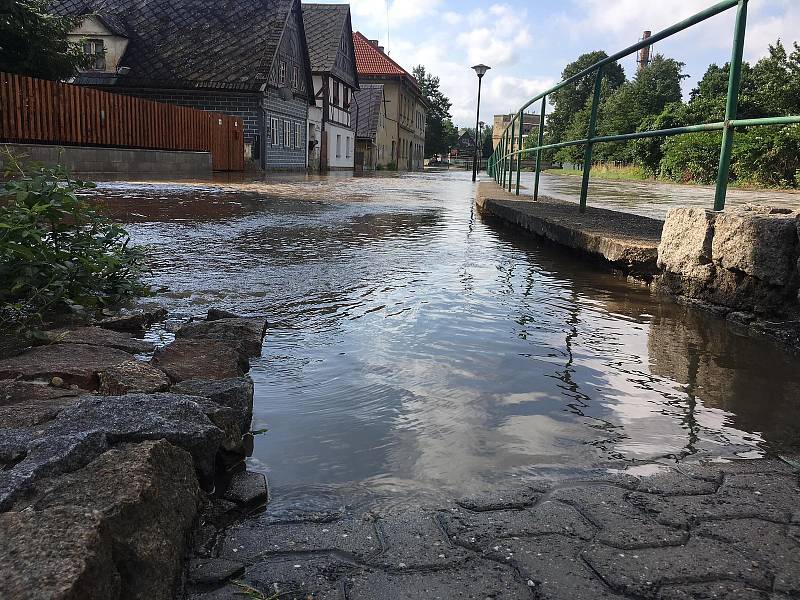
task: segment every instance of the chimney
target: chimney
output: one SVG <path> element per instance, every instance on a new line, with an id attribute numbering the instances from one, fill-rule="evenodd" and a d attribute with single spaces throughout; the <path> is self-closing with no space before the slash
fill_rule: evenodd
<path id="1" fill-rule="evenodd" d="M 639 50 L 637 58 L 638 68 L 639 72 L 650 64 L 651 60 L 651 46 L 648 45 L 643 48 Z M 647 30 L 643 32 L 641 42 L 650 38 L 653 32 Z"/>
<path id="2" fill-rule="evenodd" d="M 381 53 L 385 53 L 384 51 L 384 47 L 379 45 L 379 40 L 369 40 L 369 43 L 379 50 Z"/>

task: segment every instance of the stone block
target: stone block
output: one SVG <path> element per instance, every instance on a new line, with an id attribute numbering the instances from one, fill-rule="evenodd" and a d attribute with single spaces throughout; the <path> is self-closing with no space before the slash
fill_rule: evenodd
<path id="1" fill-rule="evenodd" d="M 245 355 L 251 357 L 260 356 L 267 325 L 266 320 L 262 318 L 221 318 L 213 320 L 202 321 L 189 323 L 180 328 L 176 333 L 176 338 L 191 339 L 198 339 L 222 341 L 235 345 L 240 348 Z"/>
<path id="2" fill-rule="evenodd" d="M 71 556 L 104 557 L 102 569 L 95 571 L 88 584 L 100 590 L 112 590 L 116 582 L 124 598 L 140 600 L 170 600 L 179 592 L 183 570 L 183 560 L 190 529 L 200 504 L 201 497 L 190 454 L 162 440 L 133 444 L 124 444 L 106 452 L 80 470 L 38 482 L 32 497 L 15 506 L 16 514 L 54 514 L 66 510 L 77 510 L 93 519 L 73 518 L 83 535 L 51 539 L 50 527 L 60 527 L 54 523 L 43 523 L 38 535 L 51 545 L 42 555 L 12 562 L 13 576 L 43 598 L 56 598 L 59 585 L 72 585 L 73 576 L 68 572 L 57 573 L 50 587 L 36 576 L 36 571 L 52 569 L 50 560 L 57 564 L 61 553 Z M 32 545 L 31 539 L 17 537 L 15 548 Z M 94 596 L 90 586 L 82 597 L 115 598 L 116 594 Z"/>
<path id="3" fill-rule="evenodd" d="M 797 230 L 797 219 L 790 215 L 765 215 L 751 211 L 733 211 L 717 214 L 712 245 L 712 260 L 720 267 L 731 271 L 743 273 L 769 285 L 784 286 L 788 284 L 794 272 L 798 241 Z"/>
<path id="4" fill-rule="evenodd" d="M 706 282 L 713 276 L 712 255 L 712 240 L 714 235 L 715 213 L 704 209 L 693 208 L 673 208 L 668 211 L 658 249 L 658 265 L 661 269 L 681 275 L 686 278 Z"/>
<path id="5" fill-rule="evenodd" d="M 80 344 L 56 344 L 49 346 L 43 346 L 34 348 L 24 354 L 0 361 L 0 379 L 50 380 L 54 377 L 59 377 L 68 385 L 75 385 L 86 390 L 95 390 L 99 387 L 98 372 L 131 360 L 131 355 L 127 352 L 113 348 Z"/>
<path id="6" fill-rule="evenodd" d="M 134 354 L 146 353 L 154 351 L 154 344 L 135 338 L 131 334 L 98 327 L 80 327 L 48 331 L 45 334 L 50 343 L 67 343 L 84 344 L 94 346 L 105 346 L 125 351 Z"/>
<path id="7" fill-rule="evenodd" d="M 134 360 L 107 368 L 98 373 L 99 383 L 99 392 L 104 395 L 113 396 L 118 396 L 130 393 L 148 393 L 163 392 L 169 389 L 170 381 L 164 372 L 146 363 Z"/>
<path id="8" fill-rule="evenodd" d="M 72 406 L 62 411 L 57 419 L 51 423 L 45 432 L 48 436 L 72 435 L 87 431 L 101 432 L 107 436 L 109 443 L 138 442 L 163 438 L 190 453 L 202 482 L 209 485 L 213 480 L 215 460 L 220 447 L 225 440 L 225 432 L 212 423 L 196 397 L 164 393 L 152 394 L 130 394 L 123 396 L 84 396 Z"/>
<path id="9" fill-rule="evenodd" d="M 253 380 L 248 376 L 236 378 L 219 380 L 199 379 L 191 379 L 183 381 L 172 386 L 172 392 L 187 395 L 201 396 L 221 405 L 235 410 L 240 418 L 240 428 L 243 433 L 249 431 L 251 425 L 253 408 L 254 387 Z"/>
<path id="10" fill-rule="evenodd" d="M 264 474 L 250 471 L 241 471 L 233 475 L 223 498 L 240 506 L 253 506 L 268 502 L 269 497 L 268 487 L 266 478 Z"/>
<path id="11" fill-rule="evenodd" d="M 249 370 L 249 361 L 241 353 L 236 346 L 226 342 L 214 340 L 179 339 L 156 351 L 153 358 L 153 364 L 164 371 L 175 383 L 191 379 L 229 379 L 241 377 Z"/>

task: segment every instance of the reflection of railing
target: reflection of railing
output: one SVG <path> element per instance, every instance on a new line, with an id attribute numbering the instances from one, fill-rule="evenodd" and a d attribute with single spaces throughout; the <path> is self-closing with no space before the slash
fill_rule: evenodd
<path id="1" fill-rule="evenodd" d="M 536 170 L 533 199 L 538 199 L 542 151 L 585 144 L 583 174 L 580 201 L 580 211 L 585 211 L 594 144 L 657 137 L 664 137 L 706 131 L 723 131 L 714 209 L 719 211 L 724 208 L 728 184 L 734 131 L 736 127 L 771 125 L 783 125 L 800 123 L 800 116 L 774 117 L 736 120 L 737 115 L 747 14 L 748 0 L 723 0 L 717 4 L 642 41 L 600 61 L 529 100 L 519 110 L 503 133 L 500 143 L 489 161 L 489 172 L 498 183 L 512 191 L 513 161 L 516 161 L 516 195 L 520 193 L 520 162 L 524 154 L 536 153 Z M 603 67 L 704 21 L 734 7 L 738 7 L 735 26 L 725 116 L 724 121 L 659 130 L 604 136 L 595 136 L 596 125 L 603 73 Z M 554 92 L 587 76 L 595 72 L 593 97 L 586 138 L 544 145 L 544 126 L 547 97 Z M 541 99 L 541 116 L 538 135 L 538 143 L 535 147 L 522 148 L 522 127 L 523 111 Z"/>

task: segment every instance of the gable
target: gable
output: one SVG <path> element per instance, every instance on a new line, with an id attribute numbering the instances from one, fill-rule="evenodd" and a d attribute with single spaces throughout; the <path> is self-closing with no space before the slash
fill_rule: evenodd
<path id="1" fill-rule="evenodd" d="M 268 85 L 279 90 L 286 90 L 297 96 L 305 98 L 313 103 L 313 85 L 309 59 L 305 39 L 305 34 L 299 0 L 295 0 L 288 14 L 269 74 Z"/>
<path id="2" fill-rule="evenodd" d="M 337 45 L 337 51 L 334 65 L 331 71 L 332 75 L 354 88 L 358 88 L 359 84 L 356 65 L 349 10 L 345 25 L 342 30 Z"/>

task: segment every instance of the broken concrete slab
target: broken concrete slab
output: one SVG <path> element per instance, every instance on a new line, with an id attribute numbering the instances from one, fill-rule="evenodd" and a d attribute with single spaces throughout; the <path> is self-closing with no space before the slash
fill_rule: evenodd
<path id="1" fill-rule="evenodd" d="M 249 369 L 249 362 L 238 350 L 235 346 L 229 343 L 215 340 L 179 339 L 154 352 L 153 364 L 162 370 L 175 382 L 180 382 L 191 379 L 214 379 L 219 380 L 236 378 L 244 376 Z"/>
<path id="2" fill-rule="evenodd" d="M 49 381 L 54 377 L 60 377 L 66 385 L 75 385 L 85 390 L 95 390 L 99 387 L 98 372 L 131 360 L 131 355 L 127 352 L 113 348 L 83 344 L 55 344 L 48 346 L 36 347 L 25 353 L 5 360 L 0 360 L 0 379 L 45 380 Z"/>

